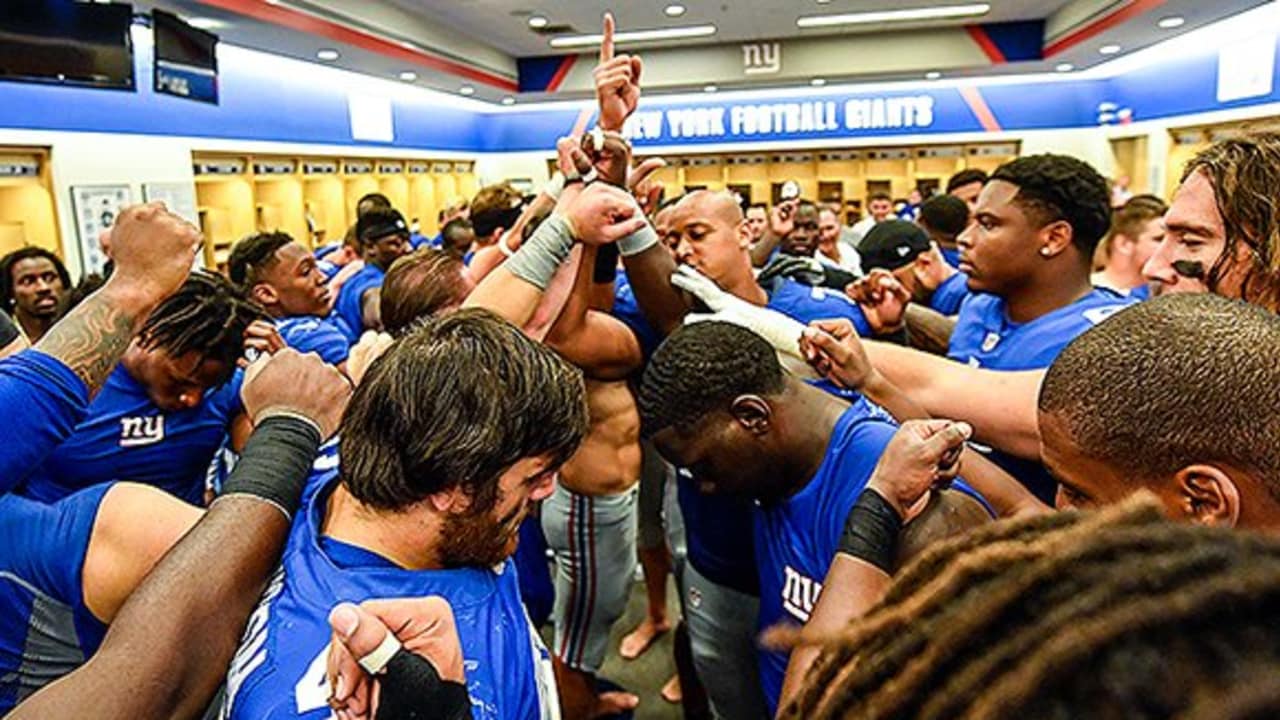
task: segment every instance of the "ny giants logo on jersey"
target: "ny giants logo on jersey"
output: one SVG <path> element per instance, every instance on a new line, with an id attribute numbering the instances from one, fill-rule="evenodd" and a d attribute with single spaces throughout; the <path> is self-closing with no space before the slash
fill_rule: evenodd
<path id="1" fill-rule="evenodd" d="M 119 444 L 121 448 L 144 446 L 154 444 L 164 440 L 164 415 L 157 416 L 121 418 L 121 434 Z"/>
<path id="2" fill-rule="evenodd" d="M 783 610 L 802 622 L 807 622 L 819 595 L 822 589 L 822 584 L 801 574 L 789 566 L 784 566 L 784 584 L 782 590 Z"/>

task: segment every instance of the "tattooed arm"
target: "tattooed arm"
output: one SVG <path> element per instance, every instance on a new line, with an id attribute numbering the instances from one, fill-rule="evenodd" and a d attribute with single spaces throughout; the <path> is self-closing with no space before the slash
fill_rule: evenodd
<path id="1" fill-rule="evenodd" d="M 0 361 L 0 411 L 9 421 L 8 427 L 21 441 L 8 444 L 0 453 L 0 494 L 10 491 L 72 432 L 87 409 L 89 398 L 100 386 L 152 309 L 186 280 L 200 237 L 195 229 L 156 203 L 127 209 L 117 219 L 111 242 L 117 270 L 107 283 L 55 324 L 34 348 Z"/>
<path id="2" fill-rule="evenodd" d="M 168 212 L 161 202 L 129 207 L 118 216 L 110 237 L 110 247 L 116 270 L 104 286 L 81 303 L 51 328 L 35 347 L 38 351 L 58 359 L 80 377 L 91 393 L 95 392 L 119 359 L 136 331 L 154 308 L 185 281 L 194 262 L 195 252 L 201 241 L 200 233 L 183 219 Z"/>

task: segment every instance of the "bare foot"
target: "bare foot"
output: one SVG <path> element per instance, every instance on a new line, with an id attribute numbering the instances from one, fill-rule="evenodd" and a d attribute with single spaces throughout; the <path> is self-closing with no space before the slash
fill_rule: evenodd
<path id="1" fill-rule="evenodd" d="M 595 710 L 592 717 L 597 718 L 610 716 L 634 710 L 639 705 L 639 699 L 637 695 L 628 692 L 618 691 L 608 691 L 598 695 Z"/>
<path id="2" fill-rule="evenodd" d="M 678 704 L 682 702 L 682 690 L 678 674 L 674 674 L 662 688 L 660 692 L 661 697 L 666 701 L 673 704 Z"/>
<path id="3" fill-rule="evenodd" d="M 656 623 L 650 618 L 646 617 L 637 628 L 628 634 L 621 640 L 619 653 L 624 660 L 634 660 L 646 651 L 658 637 L 670 630 L 670 624 L 666 622 Z"/>

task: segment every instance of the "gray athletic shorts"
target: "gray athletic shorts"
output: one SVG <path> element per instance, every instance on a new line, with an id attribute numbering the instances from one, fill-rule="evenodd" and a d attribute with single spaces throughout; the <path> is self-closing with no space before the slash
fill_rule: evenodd
<path id="1" fill-rule="evenodd" d="M 713 716 L 719 720 L 766 720 L 770 717 L 759 677 L 758 656 L 755 644 L 759 599 L 707 579 L 686 562 L 683 567 L 685 600 L 684 609 L 695 669 L 705 689 Z"/>
<path id="2" fill-rule="evenodd" d="M 543 501 L 541 520 L 547 542 L 555 557 L 555 600 L 552 615 L 554 628 L 553 651 L 567 667 L 596 674 L 604 660 L 612 625 L 625 611 L 636 562 L 636 521 L 637 489 L 633 488 L 621 494 L 595 497 L 577 494 L 558 485 L 552 495 Z"/>

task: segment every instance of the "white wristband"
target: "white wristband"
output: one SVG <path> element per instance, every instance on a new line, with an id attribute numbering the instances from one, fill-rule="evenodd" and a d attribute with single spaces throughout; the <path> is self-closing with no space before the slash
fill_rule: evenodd
<path id="1" fill-rule="evenodd" d="M 394 655 L 402 648 L 401 644 L 392 632 L 388 631 L 383 640 L 378 647 L 357 661 L 369 674 L 376 675 L 381 673 Z"/>
<path id="2" fill-rule="evenodd" d="M 566 176 L 558 170 L 543 187 L 543 193 L 554 200 L 558 200 L 564 189 L 566 182 Z"/>

